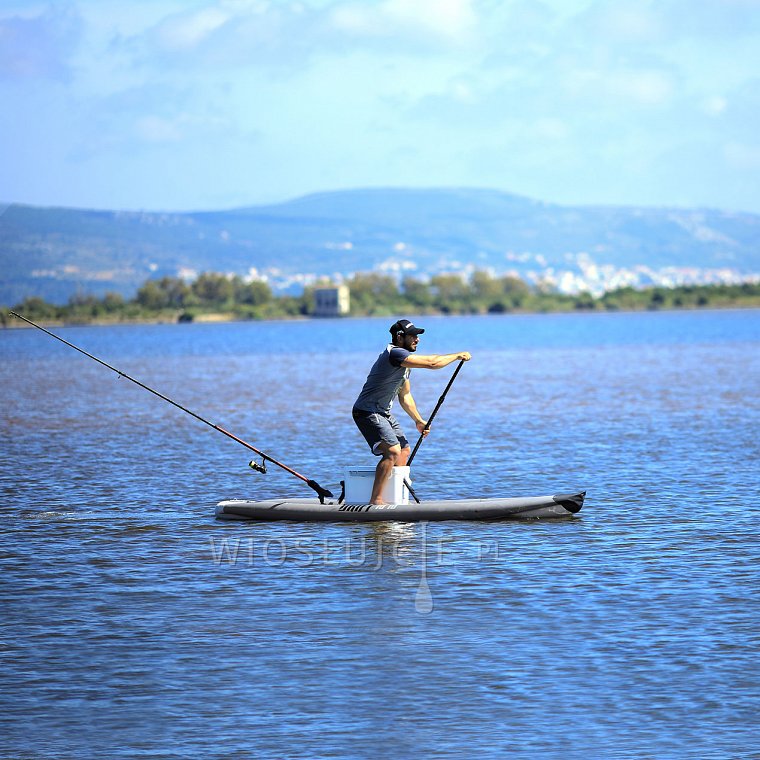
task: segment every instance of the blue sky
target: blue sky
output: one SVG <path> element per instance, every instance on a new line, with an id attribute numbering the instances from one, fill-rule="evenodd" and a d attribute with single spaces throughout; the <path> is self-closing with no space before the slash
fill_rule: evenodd
<path id="1" fill-rule="evenodd" d="M 0 1 L 0 201 L 99 208 L 162 210 L 214 209 L 277 201 L 316 191 L 361 187 L 486 187 L 559 203 L 697 206 L 760 212 L 760 0 L 199 0 Z"/>

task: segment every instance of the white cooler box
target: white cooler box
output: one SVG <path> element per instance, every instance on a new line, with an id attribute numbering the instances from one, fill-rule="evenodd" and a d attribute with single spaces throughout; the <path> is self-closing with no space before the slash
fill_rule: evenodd
<path id="1" fill-rule="evenodd" d="M 347 470 L 345 478 L 346 491 L 345 496 L 345 502 L 353 504 L 369 504 L 376 471 L 375 468 L 355 467 Z M 388 503 L 409 504 L 409 491 L 404 483 L 405 479 L 411 484 L 409 467 L 394 467 L 390 476 L 386 482 L 381 495 L 383 500 Z"/>

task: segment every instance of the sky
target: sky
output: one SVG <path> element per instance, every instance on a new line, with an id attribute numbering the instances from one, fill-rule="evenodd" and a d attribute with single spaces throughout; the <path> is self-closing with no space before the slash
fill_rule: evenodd
<path id="1" fill-rule="evenodd" d="M 0 0 L 0 201 L 85 208 L 166 211 L 221 209 L 281 201 L 314 192 L 367 187 L 467 187 L 496 189 L 554 203 L 700 207 L 760 213 L 760 0 L 128 0 L 77 0 L 71 1 Z"/>

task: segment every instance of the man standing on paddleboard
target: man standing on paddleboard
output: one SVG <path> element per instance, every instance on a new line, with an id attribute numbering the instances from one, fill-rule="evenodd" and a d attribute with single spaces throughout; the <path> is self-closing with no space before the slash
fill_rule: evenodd
<path id="1" fill-rule="evenodd" d="M 415 355 L 420 335 L 426 331 L 406 319 L 400 319 L 389 328 L 393 340 L 377 358 L 353 407 L 352 417 L 374 454 L 381 457 L 377 467 L 370 502 L 374 504 L 382 504 L 382 490 L 385 483 L 390 477 L 394 466 L 405 466 L 411 451 L 409 443 L 396 419 L 391 412 L 394 398 L 398 397 L 400 405 L 415 423 L 418 432 L 427 436 L 426 422 L 419 413 L 411 393 L 409 376 L 411 368 L 440 369 L 456 361 L 467 361 L 472 357 L 468 351 L 442 355 Z"/>

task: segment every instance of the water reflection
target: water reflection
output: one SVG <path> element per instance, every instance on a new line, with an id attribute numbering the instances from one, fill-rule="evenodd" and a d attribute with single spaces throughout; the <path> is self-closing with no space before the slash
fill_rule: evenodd
<path id="1" fill-rule="evenodd" d="M 428 522 L 406 523 L 368 523 L 361 526 L 363 533 L 348 530 L 342 535 L 333 533 L 328 537 L 320 536 L 289 538 L 281 535 L 256 537 L 240 535 L 239 530 L 229 535 L 210 535 L 209 540 L 210 559 L 216 566 L 250 568 L 256 567 L 290 572 L 296 569 L 332 568 L 355 569 L 367 574 L 381 573 L 393 581 L 400 595 L 409 594 L 409 578 L 416 577 L 416 588 L 410 601 L 417 613 L 429 615 L 434 609 L 433 597 L 428 581 L 428 566 L 445 564 L 443 539 L 428 540 Z M 373 581 L 367 583 L 368 589 L 376 585 Z"/>

